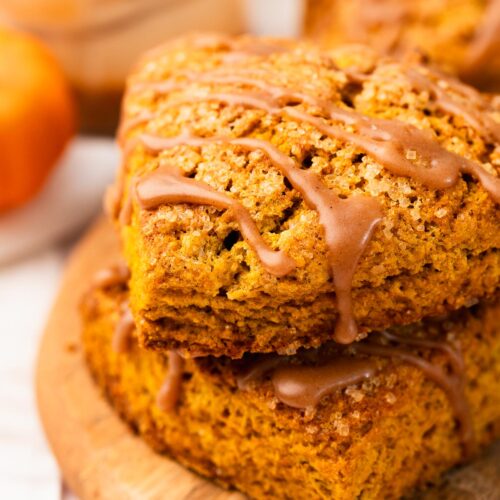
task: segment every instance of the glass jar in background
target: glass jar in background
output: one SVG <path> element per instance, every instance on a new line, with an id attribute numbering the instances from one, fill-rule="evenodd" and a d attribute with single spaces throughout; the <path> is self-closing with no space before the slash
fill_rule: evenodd
<path id="1" fill-rule="evenodd" d="M 193 30 L 205 30 L 238 33 L 243 31 L 243 16 L 240 0 L 0 0 L 0 15 L 8 23 L 34 33 L 45 41 L 61 61 L 71 82 L 80 107 L 80 120 L 82 132 L 98 134 L 113 134 L 116 128 L 125 79 L 132 65 L 142 52 L 174 36 Z"/>

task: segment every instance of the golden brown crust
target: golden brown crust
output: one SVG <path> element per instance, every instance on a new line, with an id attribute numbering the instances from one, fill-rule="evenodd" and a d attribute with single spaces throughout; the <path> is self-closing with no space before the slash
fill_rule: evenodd
<path id="1" fill-rule="evenodd" d="M 201 353 L 239 357 L 245 352 L 291 352 L 301 346 L 317 345 L 331 337 L 338 312 L 323 233 L 316 214 L 261 151 L 248 152 L 230 145 L 180 146 L 155 155 L 133 140 L 142 132 L 168 137 L 179 135 L 187 126 L 199 136 L 256 137 L 269 140 L 279 149 L 322 178 L 325 184 L 346 198 L 359 193 L 377 197 L 385 215 L 361 259 L 353 281 L 354 314 L 362 333 L 452 310 L 496 293 L 500 280 L 499 208 L 476 181 L 464 175 L 455 186 L 445 190 L 428 189 L 416 180 L 396 176 L 350 144 L 326 137 L 313 126 L 257 109 L 195 99 L 211 89 L 219 92 L 240 90 L 236 84 L 193 82 L 164 95 L 147 89 L 147 82 L 170 80 L 185 81 L 185 72 L 201 72 L 225 65 L 234 72 L 246 71 L 268 83 L 304 92 L 373 117 L 403 120 L 430 131 L 446 149 L 481 163 L 492 173 L 500 161 L 500 150 L 460 117 L 438 109 L 428 93 L 414 90 L 401 65 L 377 57 L 365 49 L 345 49 L 329 57 L 306 45 L 291 44 L 289 51 L 224 60 L 230 51 L 225 41 L 201 44 L 189 37 L 157 50 L 143 61 L 129 81 L 129 92 L 124 105 L 124 116 L 132 126 L 121 131 L 127 154 L 121 203 L 126 207 L 132 178 L 156 169 L 162 160 L 181 168 L 186 174 L 236 198 L 249 210 L 265 240 L 275 249 L 286 251 L 297 263 L 296 271 L 282 278 L 270 275 L 262 266 L 252 248 L 239 236 L 239 228 L 230 213 L 210 206 L 164 205 L 153 211 L 142 210 L 133 202 L 131 223 L 121 218 L 120 229 L 125 254 L 132 271 L 131 302 L 143 346 L 161 348 L 181 347 Z M 354 83 L 338 68 L 357 59 L 368 72 L 363 82 Z M 137 122 L 134 117 L 153 112 L 157 115 Z M 462 102 L 464 98 L 450 89 L 452 97 Z M 179 99 L 183 104 L 170 104 Z"/>
<path id="2" fill-rule="evenodd" d="M 201 306 L 207 302 L 194 303 L 191 297 L 185 297 L 179 293 L 171 301 L 172 306 L 158 307 L 161 318 L 157 321 L 141 318 L 141 344 L 148 348 L 161 349 L 175 348 L 200 355 L 220 353 L 236 358 L 245 352 L 273 350 L 282 353 L 292 353 L 302 346 L 317 346 L 331 339 L 336 317 L 335 303 L 329 294 L 307 303 L 292 303 L 278 306 L 272 299 L 243 305 L 236 303 L 229 310 L 226 301 L 215 298 L 210 301 L 210 308 Z M 427 269 L 418 274 L 401 276 L 396 280 L 391 280 L 374 291 L 370 289 L 362 289 L 353 293 L 357 309 L 358 326 L 362 329 L 383 329 L 392 324 L 406 324 L 412 321 L 417 321 L 423 316 L 433 316 L 445 314 L 473 301 L 470 297 L 478 296 L 487 297 L 494 293 L 499 277 L 499 258 L 496 252 L 473 258 L 463 258 L 459 268 L 456 264 L 449 268 L 449 274 Z M 458 281 L 467 283 L 453 296 Z M 489 291 L 485 293 L 477 283 L 486 283 Z M 413 301 L 419 301 L 418 311 L 413 310 Z M 443 267 L 450 265 L 443 254 Z M 295 328 L 300 334 L 291 334 Z"/>
<path id="3" fill-rule="evenodd" d="M 460 447 L 451 409 L 445 394 L 420 371 L 407 365 L 386 363 L 380 375 L 368 383 L 325 397 L 312 415 L 276 402 L 269 381 L 245 392 L 237 390 L 234 364 L 225 359 L 187 360 L 178 409 L 173 413 L 162 412 L 155 404 L 156 396 L 168 369 L 167 357 L 163 354 L 139 349 L 135 343 L 128 353 L 116 354 L 111 348 L 113 332 L 126 292 L 122 287 L 93 291 L 92 307 L 83 306 L 84 333 L 83 340 L 88 362 L 97 382 L 115 408 L 151 446 L 226 487 L 235 487 L 255 498 L 323 498 L 350 499 L 358 496 L 396 498 L 416 486 L 423 486 L 460 460 Z M 441 321 L 398 331 L 414 335 L 425 330 L 426 334 L 436 338 L 444 336 L 461 346 L 465 358 L 468 383 L 466 393 L 472 407 L 474 424 L 480 443 L 484 445 L 500 434 L 500 396 L 496 388 L 500 370 L 499 305 L 483 305 L 459 312 Z M 444 360 L 435 354 L 433 361 L 440 364 Z"/>

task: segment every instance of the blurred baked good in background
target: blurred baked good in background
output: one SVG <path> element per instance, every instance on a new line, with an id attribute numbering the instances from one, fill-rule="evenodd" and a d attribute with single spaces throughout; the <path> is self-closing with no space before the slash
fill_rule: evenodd
<path id="1" fill-rule="evenodd" d="M 42 187 L 75 130 L 75 113 L 73 100 L 62 69 L 47 49 L 31 36 L 0 28 L 0 212 L 19 206 L 34 197 Z"/>
<path id="2" fill-rule="evenodd" d="M 6 21 L 36 34 L 46 42 L 60 60 L 70 80 L 79 104 L 81 130 L 88 133 L 114 133 L 116 127 L 125 77 L 138 55 L 150 47 L 187 30 L 215 30 L 233 33 L 243 31 L 243 24 L 240 0 L 105 0 L 97 3 L 91 0 L 0 0 L 0 12 Z"/>
<path id="3" fill-rule="evenodd" d="M 359 42 L 368 44 L 378 50 L 398 55 L 403 55 L 416 49 L 420 50 L 445 70 L 458 75 L 465 81 L 487 91 L 500 92 L 500 0 L 494 0 L 306 0 L 304 35 L 330 47 L 347 42 Z"/>

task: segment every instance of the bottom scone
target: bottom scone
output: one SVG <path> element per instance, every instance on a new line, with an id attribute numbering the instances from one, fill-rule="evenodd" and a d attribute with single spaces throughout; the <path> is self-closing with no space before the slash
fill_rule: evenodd
<path id="1" fill-rule="evenodd" d="M 448 317 L 386 332 L 348 348 L 329 345 L 318 350 L 302 352 L 292 357 L 262 356 L 235 361 L 210 358 L 182 359 L 176 352 L 165 355 L 140 349 L 135 341 L 131 319 L 126 306 L 127 290 L 115 280 L 101 280 L 107 286 L 94 287 L 82 303 L 84 325 L 83 338 L 88 363 L 97 383 L 120 414 L 152 447 L 224 486 L 237 488 L 253 498 L 397 498 L 413 489 L 437 480 L 443 472 L 471 456 L 500 434 L 500 304 L 477 305 Z"/>

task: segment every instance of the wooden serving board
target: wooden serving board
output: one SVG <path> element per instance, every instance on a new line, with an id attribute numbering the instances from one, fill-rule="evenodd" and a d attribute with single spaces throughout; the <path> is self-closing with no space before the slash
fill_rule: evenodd
<path id="1" fill-rule="evenodd" d="M 101 219 L 86 235 L 71 256 L 40 347 L 36 380 L 39 411 L 47 437 L 68 485 L 81 499 L 138 500 L 243 500 L 243 495 L 224 491 L 174 462 L 151 451 L 115 414 L 96 388 L 86 368 L 80 344 L 80 322 L 78 312 L 78 303 L 93 273 L 107 264 L 116 261 L 117 241 L 110 224 Z M 464 500 L 500 500 L 500 445 L 496 444 L 486 455 L 470 465 L 449 475 L 442 487 L 426 494 L 422 498 Z"/>
<path id="2" fill-rule="evenodd" d="M 80 499 L 141 500 L 165 499 L 174 500 L 229 500 L 243 499 L 241 495 L 224 491 L 174 462 L 151 451 L 115 414 L 96 388 L 86 368 L 80 344 L 81 327 L 78 312 L 78 303 L 89 282 L 89 276 L 107 264 L 116 261 L 117 241 L 110 224 L 101 220 L 90 231 L 79 244 L 71 256 L 46 328 L 40 349 L 36 376 L 37 394 L 40 415 L 48 440 L 68 485 Z"/>

